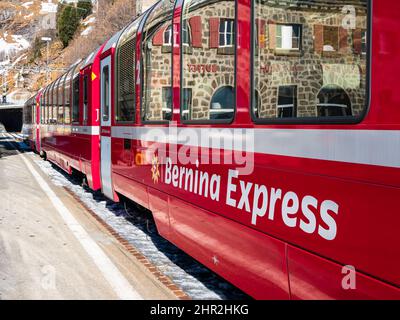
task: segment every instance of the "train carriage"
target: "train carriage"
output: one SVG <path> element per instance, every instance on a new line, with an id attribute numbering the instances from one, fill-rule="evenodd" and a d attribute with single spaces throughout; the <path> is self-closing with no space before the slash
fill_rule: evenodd
<path id="1" fill-rule="evenodd" d="M 97 97 L 99 97 L 100 153 L 99 162 L 102 192 L 116 202 L 120 193 L 151 210 L 160 234 L 202 263 L 255 298 L 264 299 L 400 299 L 400 252 L 396 200 L 399 196 L 399 94 L 396 90 L 399 46 L 398 35 L 392 31 L 398 24 L 396 14 L 400 8 L 396 1 L 339 0 L 292 1 L 240 0 L 178 0 L 174 3 L 166 0 L 159 2 L 108 41 L 100 51 Z"/>
<path id="2" fill-rule="evenodd" d="M 80 172 L 85 176 L 89 187 L 96 190 L 101 188 L 99 162 L 99 95 L 99 81 L 100 55 L 104 46 L 100 46 L 86 58 L 76 63 L 64 74 L 47 87 L 45 89 L 45 100 L 43 108 L 42 129 L 42 135 L 43 155 L 69 173 L 75 171 Z"/>

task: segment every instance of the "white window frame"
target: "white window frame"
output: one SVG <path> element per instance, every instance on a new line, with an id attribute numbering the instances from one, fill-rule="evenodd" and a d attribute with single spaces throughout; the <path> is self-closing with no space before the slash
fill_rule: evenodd
<path id="1" fill-rule="evenodd" d="M 172 25 L 169 25 L 164 32 L 163 37 L 163 45 L 166 46 L 172 46 L 172 35 L 173 37 Z M 166 34 L 168 34 L 168 42 L 164 41 L 166 40 Z"/>
<path id="2" fill-rule="evenodd" d="M 284 50 L 299 51 L 301 46 L 301 35 L 302 29 L 300 25 L 294 24 L 277 24 L 277 28 L 281 28 L 281 35 L 278 35 L 278 30 L 277 30 L 276 35 L 276 49 L 280 50 Z M 290 49 L 289 47 L 285 47 L 283 46 L 284 42 L 289 41 L 287 38 L 290 37 Z M 298 37 L 294 36 L 294 31 L 293 33 L 294 28 L 298 28 L 299 30 L 299 35 Z M 298 47 L 293 47 L 293 39 L 296 38 L 298 43 Z M 281 38 L 281 47 L 278 47 L 278 38 Z M 290 31 L 288 30 L 289 26 L 291 30 L 290 34 L 289 32 L 284 35 L 284 30 Z"/>
<path id="3" fill-rule="evenodd" d="M 234 23 L 235 23 L 234 19 L 227 19 L 223 18 L 220 20 L 218 38 L 219 47 L 222 48 L 230 48 L 234 47 Z M 228 36 L 229 34 L 231 35 L 231 39 L 232 43 L 227 44 L 228 40 Z M 228 24 L 230 24 L 232 25 L 231 32 L 228 32 Z M 221 45 L 221 34 L 223 34 L 223 42 Z M 223 22 L 223 30 L 221 33 L 221 25 Z"/>
<path id="4" fill-rule="evenodd" d="M 362 55 L 366 55 L 367 53 L 367 46 L 368 42 L 367 35 L 367 30 L 362 30 L 361 33 L 361 53 Z M 365 47 L 365 52 L 363 49 L 364 45 Z"/>
<path id="5" fill-rule="evenodd" d="M 186 23 L 183 23 L 182 28 L 182 45 L 185 46 L 190 47 L 191 41 L 191 31 L 189 23 L 186 20 Z M 184 39 L 183 35 L 185 31 L 185 27 L 186 25 L 186 30 L 188 37 L 189 42 L 185 42 Z"/>
<path id="6" fill-rule="evenodd" d="M 276 104 L 276 113 L 278 119 L 279 111 L 282 109 L 287 109 L 291 108 L 292 110 L 292 114 L 293 114 L 292 118 L 296 117 L 295 113 L 296 111 L 297 105 L 296 107 L 297 94 L 298 86 L 294 84 L 288 84 L 284 85 L 281 85 L 277 87 L 277 96 L 278 98 Z M 279 104 L 279 100 L 280 88 L 283 87 L 293 87 L 293 103 L 291 104 Z"/>

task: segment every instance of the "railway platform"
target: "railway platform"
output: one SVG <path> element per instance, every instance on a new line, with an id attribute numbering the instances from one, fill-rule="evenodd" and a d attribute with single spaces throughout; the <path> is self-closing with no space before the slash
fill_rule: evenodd
<path id="1" fill-rule="evenodd" d="M 174 294 L 145 268 L 97 221 L 87 213 L 86 209 L 62 188 L 53 184 L 50 179 L 41 172 L 33 160 L 35 155 L 17 149 L 14 135 L 0 132 L 0 299 L 150 299 L 177 299 Z"/>

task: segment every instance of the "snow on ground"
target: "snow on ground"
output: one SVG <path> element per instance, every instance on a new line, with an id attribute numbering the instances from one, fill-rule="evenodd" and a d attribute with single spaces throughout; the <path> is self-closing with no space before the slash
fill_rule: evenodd
<path id="1" fill-rule="evenodd" d="M 35 162 L 45 174 L 49 176 L 52 181 L 55 185 L 65 187 L 71 191 L 93 211 L 136 248 L 162 272 L 169 277 L 193 299 L 210 299 L 214 300 L 225 299 L 248 299 L 248 296 L 203 266 L 172 244 L 158 235 L 155 229 L 155 224 L 146 215 L 146 213 L 136 208 L 131 205 L 127 207 L 122 204 L 115 203 L 107 199 L 99 192 L 94 192 L 87 188 L 82 187 L 77 180 L 72 178 L 56 167 L 49 162 L 36 158 Z"/>
<path id="2" fill-rule="evenodd" d="M 92 16 L 94 17 L 91 17 L 82 23 L 83 25 L 88 26 L 86 25 L 91 24 L 95 22 L 96 21 L 96 17 Z"/>
<path id="3" fill-rule="evenodd" d="M 43 14 L 52 13 L 56 13 L 57 11 L 58 4 L 56 3 L 42 1 L 41 6 L 41 8 L 40 13 Z"/>
<path id="4" fill-rule="evenodd" d="M 10 42 L 4 39 L 8 38 L 8 34 L 4 33 L 4 38 L 0 36 L 0 61 L 4 59 L 6 57 L 10 57 L 14 55 L 19 51 L 25 50 L 26 49 L 30 47 L 30 43 L 21 35 L 11 35 L 12 42 Z"/>
<path id="5" fill-rule="evenodd" d="M 88 27 L 81 32 L 82 37 L 83 36 L 86 36 L 90 34 L 93 28 L 94 27 L 90 26 Z"/>
<path id="6" fill-rule="evenodd" d="M 27 9 L 34 3 L 31 1 L 27 2 L 26 2 L 21 5 Z"/>

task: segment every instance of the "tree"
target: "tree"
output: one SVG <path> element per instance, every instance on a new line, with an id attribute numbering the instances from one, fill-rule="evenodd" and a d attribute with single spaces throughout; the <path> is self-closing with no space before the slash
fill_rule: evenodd
<path id="1" fill-rule="evenodd" d="M 93 6 L 91 0 L 79 0 L 77 7 L 81 18 L 84 19 L 92 13 Z"/>
<path id="2" fill-rule="evenodd" d="M 57 28 L 58 36 L 62 43 L 64 47 L 67 47 L 70 41 L 73 37 L 80 24 L 80 16 L 76 7 L 70 6 L 61 6 L 60 8 L 61 12 L 58 13 Z"/>

